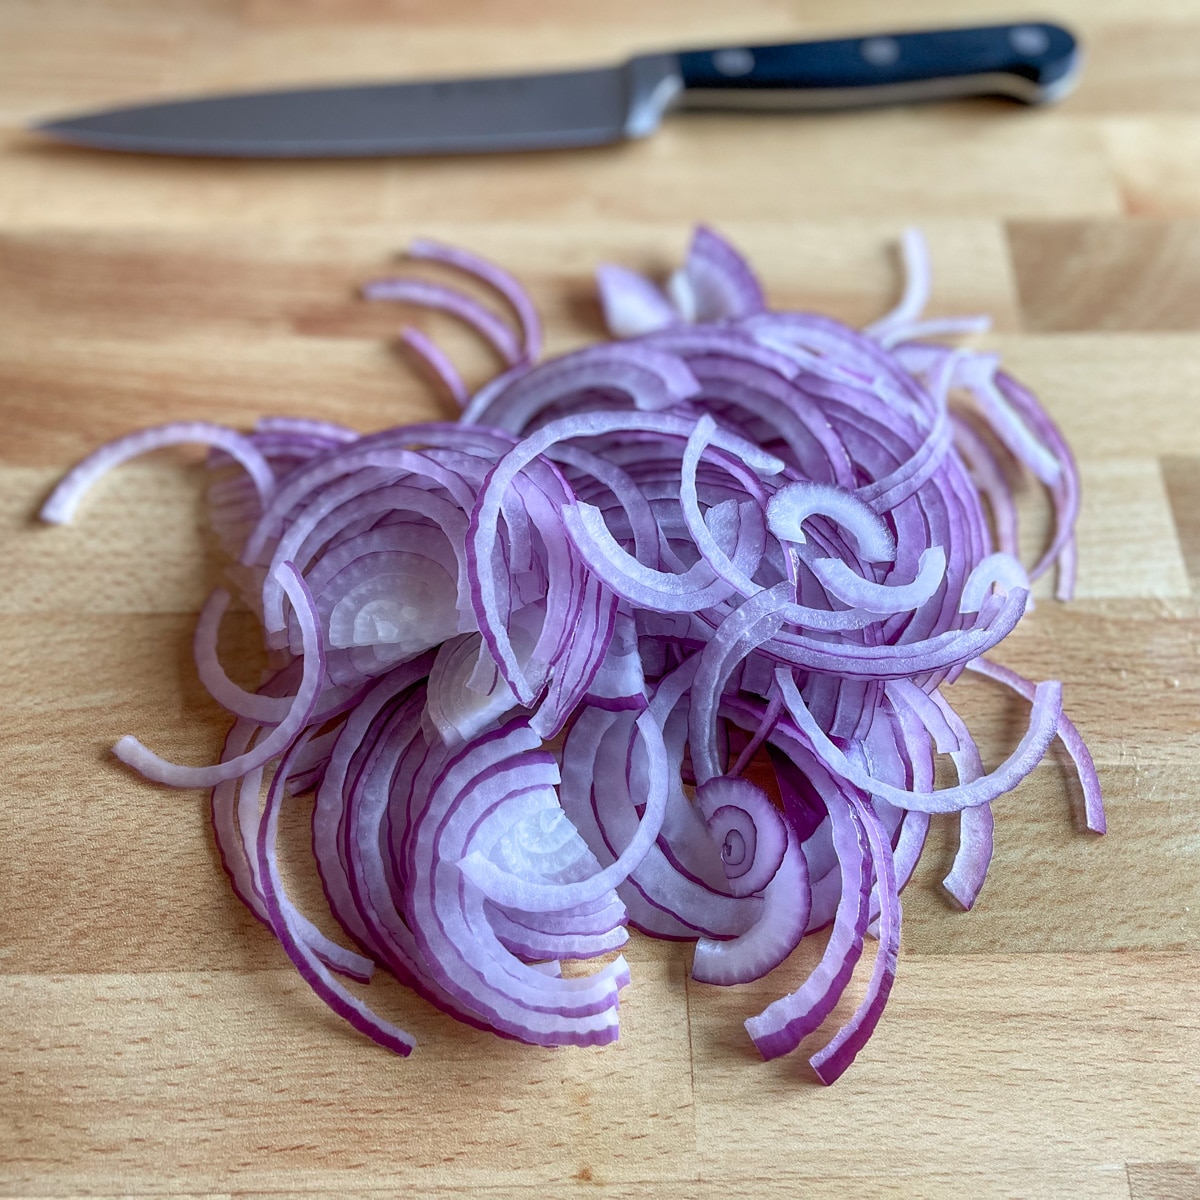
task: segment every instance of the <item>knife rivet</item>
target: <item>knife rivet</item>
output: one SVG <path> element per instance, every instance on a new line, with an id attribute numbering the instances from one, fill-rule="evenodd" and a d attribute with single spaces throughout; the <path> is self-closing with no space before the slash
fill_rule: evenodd
<path id="1" fill-rule="evenodd" d="M 891 37 L 873 37 L 863 41 L 860 47 L 860 51 L 865 61 L 874 66 L 889 66 L 895 63 L 900 57 L 900 46 L 897 40 Z"/>
<path id="2" fill-rule="evenodd" d="M 755 59 L 753 54 L 750 50 L 741 48 L 729 48 L 714 52 L 712 59 L 713 65 L 717 72 L 728 77 L 740 77 L 749 73 L 755 68 Z"/>
<path id="3" fill-rule="evenodd" d="M 1049 43 L 1049 37 L 1045 30 L 1036 26 L 1018 26 L 1011 29 L 1009 36 L 1010 44 L 1019 54 L 1034 56 L 1042 54 L 1047 50 Z"/>

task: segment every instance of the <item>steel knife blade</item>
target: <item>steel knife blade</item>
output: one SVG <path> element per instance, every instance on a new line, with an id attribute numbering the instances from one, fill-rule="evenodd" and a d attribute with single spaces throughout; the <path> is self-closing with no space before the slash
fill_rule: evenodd
<path id="1" fill-rule="evenodd" d="M 35 131 L 55 139 L 99 149 L 161 155 L 256 158 L 328 158 L 490 153 L 594 146 L 650 135 L 671 109 L 815 109 L 1001 94 L 1031 104 L 1057 99 L 1072 89 L 1082 58 L 1076 40 L 1067 29 L 1047 22 L 921 31 L 764 46 L 743 46 L 641 55 L 611 67 L 577 71 L 297 89 L 210 96 L 70 115 L 35 124 Z"/>

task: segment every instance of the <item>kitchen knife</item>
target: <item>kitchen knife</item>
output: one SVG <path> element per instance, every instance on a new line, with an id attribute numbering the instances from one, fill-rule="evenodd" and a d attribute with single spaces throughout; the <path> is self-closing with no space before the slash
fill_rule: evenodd
<path id="1" fill-rule="evenodd" d="M 364 85 L 224 95 L 79 114 L 35 125 L 38 132 L 64 141 L 107 150 L 173 155 L 261 158 L 313 158 L 474 153 L 584 147 L 650 135 L 671 108 L 815 109 L 982 95 L 1004 95 L 1030 104 L 1056 99 L 1068 92 L 1078 76 L 1080 53 L 1071 32 L 1048 22 L 970 28 L 923 31 L 778 45 L 648 54 L 609 68 L 554 73 Z"/>

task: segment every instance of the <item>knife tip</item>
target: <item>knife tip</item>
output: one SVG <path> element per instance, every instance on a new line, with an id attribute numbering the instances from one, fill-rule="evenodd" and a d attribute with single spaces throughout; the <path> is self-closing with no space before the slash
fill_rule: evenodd
<path id="1" fill-rule="evenodd" d="M 90 114 L 83 114 L 68 117 L 37 120 L 27 123 L 23 130 L 31 139 L 40 142 L 104 150 L 125 150 L 134 151 L 143 149 L 135 140 L 89 124 Z"/>
<path id="2" fill-rule="evenodd" d="M 37 119 L 27 123 L 22 127 L 25 133 L 38 138 L 43 138 L 58 141 L 73 141 L 77 135 L 73 125 L 69 121 L 58 119 Z"/>

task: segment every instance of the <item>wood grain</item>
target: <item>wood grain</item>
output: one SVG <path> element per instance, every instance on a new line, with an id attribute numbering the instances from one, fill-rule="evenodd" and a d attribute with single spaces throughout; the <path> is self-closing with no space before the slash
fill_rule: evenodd
<path id="1" fill-rule="evenodd" d="M 1200 457 L 1168 455 L 1162 459 L 1163 474 L 1174 519 L 1180 547 L 1194 590 L 1200 582 Z"/>
<path id="2" fill-rule="evenodd" d="M 1131 1200 L 1193 1200 L 1200 1192 L 1200 1163 L 1178 1162 L 1159 1163 L 1131 1163 L 1128 1170 Z"/>
<path id="3" fill-rule="evenodd" d="M 1080 91 L 1058 109 L 1038 113 L 987 102 L 776 120 L 680 115 L 646 143 L 591 152 L 482 160 L 300 164 L 164 162 L 67 150 L 35 142 L 20 126 L 50 112 L 193 90 L 593 62 L 649 47 L 759 40 L 996 18 L 983 0 L 814 0 L 656 0 L 547 8 L 531 0 L 8 0 L 0 9 L 0 656 L 8 788 L 0 830 L 0 1197 L 430 1197 L 772 1198 L 1031 1197 L 1163 1200 L 1200 1196 L 1200 426 L 1200 20 L 1193 0 L 1060 0 L 1055 13 L 1079 28 L 1090 58 Z M 1081 833 L 1080 798 L 1059 749 L 997 811 L 997 859 L 975 911 L 955 912 L 939 886 L 955 850 L 954 822 L 938 820 L 909 891 L 898 981 L 878 1036 L 834 1089 L 817 1087 L 801 1055 L 763 1065 L 742 1030 L 743 1018 L 797 983 L 822 949 L 818 937 L 760 984 L 726 991 L 689 982 L 689 948 L 634 937 L 621 1043 L 601 1051 L 540 1052 L 466 1030 L 385 979 L 369 986 L 374 1003 L 419 1036 L 419 1051 L 400 1062 L 353 1034 L 310 995 L 270 936 L 231 896 L 208 830 L 204 796 L 148 786 L 115 767 L 107 748 L 126 731 L 187 762 L 215 754 L 224 724 L 191 670 L 191 624 L 222 563 L 203 522 L 200 456 L 181 451 L 131 466 L 103 483 L 70 529 L 36 528 L 35 508 L 64 466 L 104 438 L 174 416 L 246 424 L 261 413 L 300 413 L 371 429 L 448 411 L 391 341 L 406 320 L 437 336 L 476 381 L 496 368 L 488 352 L 448 323 L 357 298 L 417 233 L 463 243 L 506 264 L 532 288 L 556 353 L 597 336 L 591 272 L 601 260 L 665 272 L 701 218 L 730 234 L 758 265 L 773 302 L 866 323 L 896 299 L 895 237 L 910 222 L 926 230 L 935 263 L 934 314 L 990 311 L 995 331 L 980 338 L 1040 393 L 1076 449 L 1084 482 L 1078 600 L 1066 607 L 1044 597 L 1002 651 L 1018 671 L 1064 680 L 1067 707 L 1090 743 L 1107 793 L 1109 836 Z M 965 679 L 947 691 L 996 763 L 1021 736 L 1022 707 L 985 680 Z M 294 805 L 282 830 L 288 881 L 319 914 L 319 883 L 304 865 L 305 804 Z M 222 638 L 245 683 L 257 668 L 252 626 L 232 619 Z M 1045 534 L 1044 501 L 1031 486 L 1020 493 L 1031 550 Z M 835 1021 L 866 987 L 861 971 Z"/>
<path id="4" fill-rule="evenodd" d="M 1101 221 L 1013 221 L 1007 227 L 1023 314 L 1028 328 L 1041 332 L 1104 330 L 1115 331 L 1162 331 L 1195 329 L 1200 318 L 1200 245 L 1195 226 L 1189 222 L 1146 219 Z"/>

